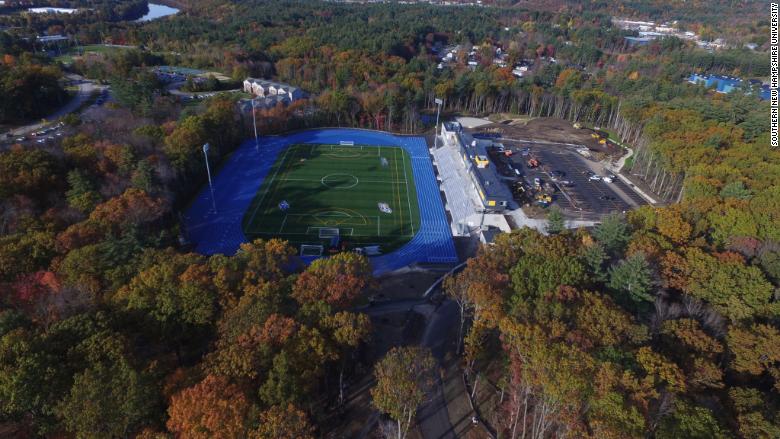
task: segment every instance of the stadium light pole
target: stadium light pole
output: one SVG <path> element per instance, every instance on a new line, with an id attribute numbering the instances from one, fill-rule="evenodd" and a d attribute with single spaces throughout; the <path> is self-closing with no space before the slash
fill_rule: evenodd
<path id="1" fill-rule="evenodd" d="M 212 206 L 215 213 L 217 211 L 216 207 L 213 187 L 209 164 L 208 156 L 208 152 L 210 148 L 209 143 L 204 144 L 202 149 L 204 154 L 209 184 L 211 195 L 212 202 Z"/>
<path id="2" fill-rule="evenodd" d="M 440 111 L 443 104 L 443 100 L 439 98 L 435 98 L 435 102 L 437 106 L 436 127 L 434 139 L 434 148 L 438 147 L 438 141 L 439 127 L 438 129 Z"/>
<path id="3" fill-rule="evenodd" d="M 259 152 L 259 146 L 257 130 L 256 119 L 255 99 L 254 96 L 251 100 L 252 104 L 252 113 L 254 132 L 256 151 L 257 152 Z"/>

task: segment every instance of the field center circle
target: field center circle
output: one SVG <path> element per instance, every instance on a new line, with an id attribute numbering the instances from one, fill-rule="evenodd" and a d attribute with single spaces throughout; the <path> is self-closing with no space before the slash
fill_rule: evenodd
<path id="1" fill-rule="evenodd" d="M 354 187 L 359 183 L 359 179 L 355 176 L 351 174 L 341 173 L 336 173 L 332 174 L 329 174 L 321 178 L 321 182 L 323 185 L 331 189 L 348 189 Z"/>

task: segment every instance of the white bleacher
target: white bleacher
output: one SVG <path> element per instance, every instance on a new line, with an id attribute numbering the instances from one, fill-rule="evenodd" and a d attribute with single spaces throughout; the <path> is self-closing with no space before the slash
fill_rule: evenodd
<path id="1" fill-rule="evenodd" d="M 477 211 L 479 204 L 477 204 L 478 196 L 469 178 L 460 158 L 458 145 L 452 143 L 452 139 L 445 138 L 442 146 L 431 151 L 433 155 L 441 181 L 441 187 L 445 193 L 447 203 L 446 207 L 452 217 L 451 227 L 454 236 L 464 236 L 463 230 L 459 228 L 458 224 L 468 224 L 469 220 Z"/>

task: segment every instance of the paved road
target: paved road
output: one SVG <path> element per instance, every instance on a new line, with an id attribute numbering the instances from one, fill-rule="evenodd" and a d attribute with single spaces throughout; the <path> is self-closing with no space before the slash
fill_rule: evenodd
<path id="1" fill-rule="evenodd" d="M 444 300 L 439 306 L 435 306 L 426 299 L 404 299 L 377 303 L 371 306 L 362 307 L 355 310 L 375 317 L 391 313 L 396 313 L 414 309 L 426 316 L 426 326 L 420 344 L 430 349 L 439 364 L 435 370 L 436 381 L 427 398 L 427 402 L 421 406 L 417 413 L 417 422 L 424 438 L 438 439 L 443 438 L 456 438 L 453 427 L 450 422 L 442 383 L 438 371 L 447 351 L 453 349 L 459 322 L 458 308 L 456 303 L 450 300 Z M 358 437 L 365 438 L 372 431 L 380 417 L 379 412 L 374 412 L 365 425 Z"/>
<path id="2" fill-rule="evenodd" d="M 412 310 L 415 306 L 429 303 L 426 299 L 401 299 L 399 300 L 392 300 L 375 302 L 374 304 L 355 308 L 354 311 L 361 312 L 373 317 Z"/>
<path id="3" fill-rule="evenodd" d="M 459 310 L 457 304 L 451 300 L 445 300 L 429 317 L 427 326 L 421 341 L 421 345 L 430 348 L 441 368 L 446 353 L 453 348 L 459 325 Z M 419 408 L 417 414 L 417 421 L 423 437 L 427 439 L 456 438 L 453 427 L 450 421 L 440 373 L 436 373 L 435 385 L 428 395 L 428 401 Z"/>

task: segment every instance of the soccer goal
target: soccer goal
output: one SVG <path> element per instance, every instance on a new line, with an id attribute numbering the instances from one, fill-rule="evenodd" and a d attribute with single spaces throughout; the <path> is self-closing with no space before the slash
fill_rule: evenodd
<path id="1" fill-rule="evenodd" d="M 327 238 L 338 237 L 340 234 L 340 229 L 338 228 L 320 228 L 319 231 L 319 238 Z"/>
<path id="2" fill-rule="evenodd" d="M 323 250 L 323 245 L 318 245 L 302 244 L 300 250 L 300 256 L 322 256 Z"/>

